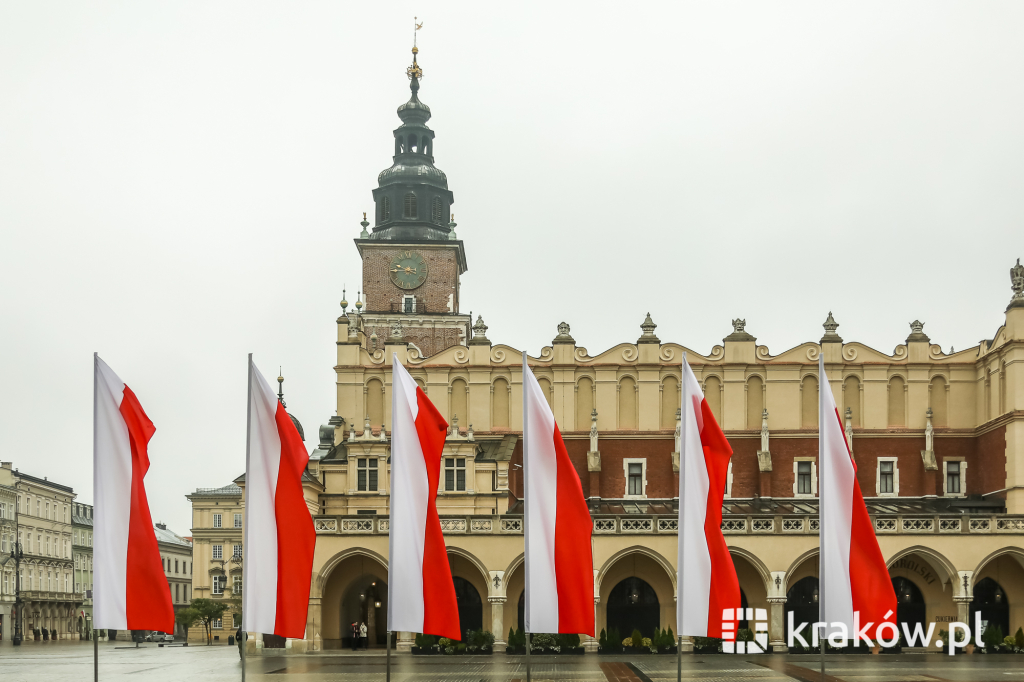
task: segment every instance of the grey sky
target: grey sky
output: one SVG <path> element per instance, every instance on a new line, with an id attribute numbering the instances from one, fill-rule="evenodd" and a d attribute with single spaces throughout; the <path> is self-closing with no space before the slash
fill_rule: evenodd
<path id="1" fill-rule="evenodd" d="M 821 324 L 832 309 L 842 336 L 891 352 L 919 317 L 934 342 L 963 349 L 996 332 L 1010 294 L 1007 270 L 1024 252 L 1024 91 L 1024 4 L 1003 2 L 709 3 L 474 3 L 40 2 L 0 2 L 0 355 L 4 360 L 0 413 L 0 457 L 27 472 L 69 484 L 91 503 L 91 354 L 95 349 L 135 391 L 156 425 L 147 484 L 154 518 L 185 534 L 191 524 L 185 494 L 196 487 L 224 485 L 244 469 L 246 352 L 270 379 L 284 365 L 286 400 L 314 446 L 318 426 L 334 413 L 335 320 L 344 283 L 353 303 L 361 280 L 354 239 L 378 172 L 390 165 L 397 106 L 407 99 L 412 17 L 421 16 L 422 100 L 432 107 L 436 164 L 447 173 L 470 268 L 463 281 L 464 309 L 483 314 L 492 340 L 537 353 L 565 319 L 578 343 L 594 353 L 637 338 L 648 310 L 661 337 L 706 353 L 728 333 L 734 316 L 775 353 L 822 334 Z"/>

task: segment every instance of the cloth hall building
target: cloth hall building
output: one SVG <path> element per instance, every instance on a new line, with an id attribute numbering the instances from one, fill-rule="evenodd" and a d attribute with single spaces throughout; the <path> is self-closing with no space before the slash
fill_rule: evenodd
<path id="1" fill-rule="evenodd" d="M 684 350 L 734 451 L 724 503 L 723 527 L 747 606 L 769 609 L 771 643 L 784 651 L 786 611 L 794 611 L 796 621 L 817 620 L 817 393 L 830 389 L 843 416 L 859 479 L 899 600 L 899 619 L 907 622 L 966 621 L 977 611 L 1008 634 L 1024 624 L 1024 265 L 1011 268 L 1011 299 L 989 291 L 983 305 L 1005 307 L 1005 323 L 977 346 L 947 353 L 929 339 L 920 321 L 910 322 L 910 333 L 890 354 L 841 337 L 830 312 L 822 337 L 778 353 L 759 343 L 738 318 L 720 345 L 700 350 L 660 339 L 650 316 L 637 315 L 639 336 L 595 354 L 576 341 L 566 323 L 529 362 L 548 398 L 592 511 L 597 628 L 640 629 L 674 627 L 680 361 Z M 473 320 L 460 309 L 460 277 L 467 269 L 466 248 L 448 219 L 454 199 L 445 174 L 434 165 L 434 133 L 426 126 L 432 112 L 418 97 L 421 72 L 413 58 L 410 100 L 399 107 L 392 165 L 378 175 L 372 228 L 365 218 L 356 244 L 363 266 L 362 296 L 337 319 L 336 414 L 320 428 L 303 483 L 317 535 L 305 647 L 329 649 L 345 646 L 354 621 L 368 623 L 371 646 L 385 644 L 387 600 L 391 354 L 398 356 L 450 424 L 437 501 L 465 629 L 490 629 L 501 644 L 511 627 L 521 628 L 523 604 L 522 351 L 490 340 L 483 319 Z M 194 596 L 227 599 L 241 559 L 211 558 L 210 541 L 226 546 L 241 541 L 241 531 L 214 529 L 215 510 L 224 520 L 241 509 L 241 477 L 227 488 L 193 493 L 195 551 Z M 818 355 L 824 355 L 828 386 L 818 385 Z M 409 649 L 412 634 L 397 633 L 398 649 Z"/>

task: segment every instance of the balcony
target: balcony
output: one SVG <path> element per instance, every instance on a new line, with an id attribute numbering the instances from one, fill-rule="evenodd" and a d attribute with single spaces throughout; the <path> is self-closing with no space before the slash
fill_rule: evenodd
<path id="1" fill-rule="evenodd" d="M 84 598 L 84 594 L 80 592 L 59 592 L 51 591 L 23 590 L 20 592 L 22 601 L 29 602 L 68 603 L 81 603 Z"/>

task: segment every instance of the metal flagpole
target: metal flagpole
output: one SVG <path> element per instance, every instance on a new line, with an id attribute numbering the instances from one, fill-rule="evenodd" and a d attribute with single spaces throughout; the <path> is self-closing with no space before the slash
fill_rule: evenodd
<path id="1" fill-rule="evenodd" d="M 95 488 L 96 447 L 97 419 L 97 405 L 98 389 L 97 378 L 98 352 L 94 352 L 94 388 L 93 395 L 94 399 L 93 412 L 94 448 L 94 490 Z M 98 682 L 98 641 L 95 628 L 93 628 L 92 633 L 94 644 L 94 682 Z M 18 614 L 19 621 L 22 617 L 21 608 L 18 608 Z"/>
<path id="2" fill-rule="evenodd" d="M 828 630 L 825 619 L 825 599 L 823 561 L 824 539 L 826 525 L 824 500 L 821 495 L 824 489 L 819 485 L 819 621 L 823 623 L 819 642 L 820 650 L 820 676 L 821 682 L 825 682 L 826 669 L 825 656 L 825 636 Z M 824 368 L 823 347 L 819 351 L 819 438 L 818 467 L 819 478 L 822 477 L 826 464 L 824 456 L 824 445 L 822 435 L 822 426 L 825 417 L 824 410 L 824 390 L 830 390 Z"/>
<path id="3" fill-rule="evenodd" d="M 682 377 L 682 397 L 680 417 L 679 468 L 680 473 L 679 484 L 679 505 L 681 518 L 684 502 L 682 493 L 685 489 L 685 457 L 686 429 L 688 404 L 687 367 L 687 354 L 684 349 L 681 369 Z M 677 557 L 678 566 L 677 571 L 677 628 L 679 628 L 677 647 L 677 682 L 681 682 L 682 658 L 682 630 L 680 620 L 678 616 L 683 604 L 682 597 L 683 581 L 681 556 L 684 545 L 682 541 L 683 523 L 678 523 L 677 540 L 680 556 Z"/>
<path id="4" fill-rule="evenodd" d="M 387 633 L 387 644 L 386 667 L 386 682 L 390 682 L 391 676 L 391 633 L 390 629 Z"/>
<path id="5" fill-rule="evenodd" d="M 248 473 L 250 451 L 251 431 L 252 383 L 252 353 L 248 353 L 247 380 L 247 394 L 246 398 L 247 406 L 246 453 L 246 473 Z M 241 651 L 241 681 L 245 682 L 246 674 L 246 657 L 247 639 L 246 624 L 243 618 L 240 629 L 242 638 Z M 242 563 L 243 579 L 242 583 L 243 593 L 242 603 L 243 615 L 246 605 L 246 588 L 247 582 L 244 576 L 245 562 L 245 554 L 248 543 L 243 534 L 243 541 L 242 545 L 243 559 Z M 248 526 L 247 522 L 248 506 L 246 503 L 245 508 L 245 534 L 247 534 Z M 246 498 L 249 487 L 245 486 Z"/>
<path id="6" fill-rule="evenodd" d="M 530 572 L 529 533 L 530 529 L 528 512 L 529 506 L 528 481 L 528 446 L 527 429 L 528 419 L 527 402 L 527 383 L 526 374 L 529 370 L 527 363 L 527 353 L 523 351 L 522 356 L 523 368 L 522 372 L 523 406 L 523 467 L 524 489 L 524 545 L 525 591 L 526 595 L 524 612 L 525 622 L 524 627 L 526 642 L 526 682 L 531 682 L 530 650 L 531 646 L 531 635 L 529 626 L 530 618 Z"/>

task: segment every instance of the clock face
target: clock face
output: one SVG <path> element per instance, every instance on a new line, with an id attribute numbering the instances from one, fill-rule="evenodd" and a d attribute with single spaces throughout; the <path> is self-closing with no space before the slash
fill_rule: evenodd
<path id="1" fill-rule="evenodd" d="M 415 251 L 403 251 L 393 258 L 389 267 L 391 281 L 401 289 L 409 290 L 417 288 L 425 282 L 428 274 L 428 268 L 422 255 Z"/>

